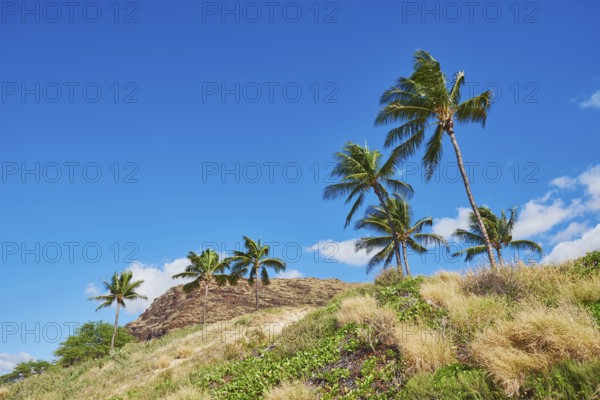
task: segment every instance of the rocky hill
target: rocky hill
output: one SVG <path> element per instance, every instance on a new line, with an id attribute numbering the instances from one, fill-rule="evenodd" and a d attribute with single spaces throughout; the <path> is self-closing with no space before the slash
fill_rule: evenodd
<path id="1" fill-rule="evenodd" d="M 140 340 L 148 340 L 160 337 L 173 330 L 200 323 L 205 290 L 197 290 L 188 294 L 183 291 L 183 284 L 172 288 L 154 301 L 148 309 L 136 320 L 126 325 L 128 331 Z M 335 279 L 324 280 L 311 278 L 301 279 L 272 279 L 270 286 L 260 286 L 260 308 L 266 308 L 287 306 L 291 307 L 304 306 L 324 306 L 337 294 L 351 287 L 351 284 Z M 249 286 L 246 282 L 242 282 L 238 285 L 222 287 L 211 285 L 208 300 L 206 322 L 211 323 L 228 320 L 245 314 L 254 311 L 254 288 Z"/>

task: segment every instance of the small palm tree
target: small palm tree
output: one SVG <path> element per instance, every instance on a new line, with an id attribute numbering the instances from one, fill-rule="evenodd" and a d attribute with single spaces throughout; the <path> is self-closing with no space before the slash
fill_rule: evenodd
<path id="1" fill-rule="evenodd" d="M 340 182 L 326 187 L 324 193 L 324 198 L 329 199 L 346 196 L 345 204 L 355 201 L 346 219 L 345 228 L 349 225 L 355 213 L 362 205 L 368 192 L 373 191 L 377 197 L 382 208 L 385 212 L 388 222 L 391 227 L 393 240 L 392 252 L 396 255 L 397 267 L 402 274 L 402 268 L 398 243 L 394 230 L 395 228 L 387 205 L 388 195 L 387 187 L 395 192 L 408 196 L 413 192 L 412 186 L 395 178 L 395 166 L 391 159 L 382 163 L 382 154 L 376 150 L 370 150 L 365 143 L 365 147 L 352 143 L 347 143 L 342 152 L 338 152 L 335 156 L 337 161 L 331 175 L 338 178 Z M 385 260 L 391 261 L 391 258 Z"/>
<path id="2" fill-rule="evenodd" d="M 240 277 L 249 273 L 248 282 L 251 285 L 255 285 L 255 292 L 256 310 L 259 310 L 259 271 L 260 273 L 260 280 L 263 285 L 269 285 L 270 281 L 267 268 L 271 268 L 277 273 L 285 271 L 286 263 L 278 258 L 268 258 L 270 246 L 266 245 L 262 245 L 261 241 L 256 242 L 248 237 L 244 236 L 244 240 L 245 252 L 239 251 L 234 251 L 233 256 L 228 259 L 232 262 L 232 282 L 236 282 Z"/>
<path id="3" fill-rule="evenodd" d="M 139 294 L 135 291 L 145 282 L 142 280 L 132 281 L 133 275 L 131 271 L 124 271 L 119 274 L 115 272 L 111 278 L 111 282 L 103 281 L 104 286 L 108 293 L 103 295 L 92 297 L 88 300 L 99 301 L 103 302 L 97 307 L 96 311 L 110 306 L 116 302 L 116 310 L 114 326 L 114 330 L 111 342 L 111 355 L 114 351 L 115 340 L 117 333 L 120 307 L 126 308 L 125 300 L 130 301 L 141 299 L 147 300 L 147 297 Z"/>
<path id="4" fill-rule="evenodd" d="M 398 142 L 403 142 L 393 150 L 392 158 L 396 164 L 413 155 L 424 142 L 426 130 L 431 126 L 435 127 L 434 132 L 427 142 L 422 161 L 426 171 L 426 178 L 430 179 L 442 159 L 443 150 L 442 141 L 444 134 L 448 135 L 455 151 L 457 162 L 468 198 L 481 232 L 492 270 L 496 268 L 492 246 L 471 190 L 469 179 L 464 167 L 462 155 L 455 134 L 455 123 L 480 123 L 485 126 L 488 111 L 491 107 L 492 93 L 488 91 L 465 101 L 461 101 L 461 89 L 465 81 L 465 74 L 461 71 L 455 74 L 453 80 L 449 84 L 445 74 L 441 71 L 439 62 L 424 50 L 418 50 L 415 55 L 414 73 L 408 78 L 399 78 L 397 84 L 382 95 L 381 102 L 384 107 L 375 120 L 378 125 L 396 122 L 401 122 L 400 126 L 391 130 L 388 134 L 385 143 L 386 147 L 393 146 Z"/>
<path id="5" fill-rule="evenodd" d="M 432 244 L 447 246 L 447 242 L 442 236 L 431 233 L 423 233 L 423 228 L 432 226 L 432 218 L 428 217 L 419 220 L 413 223 L 412 207 L 402 196 L 395 195 L 388 200 L 388 205 L 394 226 L 395 233 L 402 250 L 407 275 L 411 276 L 407 253 L 408 248 L 419 254 L 423 254 L 427 252 L 426 246 Z M 364 249 L 369 253 L 378 250 L 368 263 L 368 272 L 374 267 L 382 262 L 388 263 L 393 255 L 392 249 L 393 243 L 392 234 L 385 210 L 379 206 L 369 207 L 365 217 L 356 222 L 356 229 L 368 228 L 381 236 L 361 238 L 356 245 L 357 251 Z"/>
<path id="6" fill-rule="evenodd" d="M 200 287 L 203 282 L 205 291 L 202 318 L 202 325 L 204 325 L 206 320 L 206 314 L 209 285 L 213 280 L 220 286 L 225 285 L 231 277 L 223 272 L 229 267 L 229 260 L 221 260 L 218 254 L 213 249 L 207 249 L 199 255 L 190 251 L 187 257 L 191 263 L 186 268 L 184 272 L 174 275 L 172 279 L 181 278 L 192 278 L 193 280 L 183 286 L 184 291 L 188 293 Z"/>
<path id="7" fill-rule="evenodd" d="M 516 206 L 509 210 L 510 217 L 507 217 L 505 210 L 501 210 L 501 217 L 496 216 L 489 208 L 483 207 L 479 207 L 479 213 L 482 217 L 492 245 L 496 252 L 499 264 L 503 266 L 502 249 L 509 248 L 516 250 L 528 250 L 541 255 L 542 251 L 542 247 L 536 242 L 525 240 L 512 240 L 512 232 L 518 219 L 518 214 Z M 458 229 L 454 232 L 453 236 L 472 245 L 472 246 L 451 254 L 456 257 L 465 255 L 465 261 L 471 261 L 478 255 L 486 252 L 485 240 L 483 236 L 477 220 L 472 212 L 469 217 L 469 227 L 470 231 Z"/>

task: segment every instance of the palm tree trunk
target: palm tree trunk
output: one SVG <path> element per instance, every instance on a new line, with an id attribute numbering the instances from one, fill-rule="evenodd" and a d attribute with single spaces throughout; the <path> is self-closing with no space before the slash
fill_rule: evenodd
<path id="1" fill-rule="evenodd" d="M 409 276 L 410 278 L 411 274 L 409 264 L 407 256 L 407 247 L 406 243 L 402 242 L 401 244 L 403 255 L 404 260 L 404 264 L 406 269 L 407 276 Z"/>
<path id="2" fill-rule="evenodd" d="M 259 270 L 258 266 L 256 267 L 255 268 L 255 293 L 256 311 L 260 310 L 259 309 L 259 283 L 258 274 Z"/>
<path id="3" fill-rule="evenodd" d="M 203 308 L 202 325 L 205 325 L 205 321 L 207 305 L 208 294 L 209 288 L 208 286 L 209 284 L 207 280 L 205 283 L 205 297 L 204 301 Z"/>
<path id="4" fill-rule="evenodd" d="M 110 349 L 111 356 L 114 353 L 115 341 L 118 330 L 118 323 L 120 307 L 120 304 L 117 300 L 116 313 L 115 318 L 113 335 L 111 341 L 111 351 Z"/>
<path id="5" fill-rule="evenodd" d="M 497 253 L 498 257 L 499 265 L 502 266 L 504 265 L 502 257 L 502 253 L 501 249 L 497 249 Z"/>
<path id="6" fill-rule="evenodd" d="M 397 269 L 403 277 L 403 270 L 401 262 L 400 253 L 400 247 L 396 232 L 387 203 L 384 198 L 383 194 L 377 185 L 374 189 L 377 196 L 380 202 L 382 207 L 386 213 L 394 245 L 394 252 L 396 257 L 397 263 Z"/>
<path id="7" fill-rule="evenodd" d="M 491 269 L 495 272 L 497 268 L 492 246 L 487 232 L 471 190 L 469 180 L 464 167 L 462 156 L 458 143 L 455 136 L 452 121 L 447 130 L 455 151 L 458 165 L 462 177 L 469 201 L 478 222 L 479 227 L 484 237 Z"/>

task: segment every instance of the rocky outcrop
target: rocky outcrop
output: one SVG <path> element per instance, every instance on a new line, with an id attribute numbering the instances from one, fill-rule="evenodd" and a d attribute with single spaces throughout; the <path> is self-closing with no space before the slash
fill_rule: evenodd
<path id="1" fill-rule="evenodd" d="M 183 290 L 183 286 L 179 285 L 168 290 L 165 294 L 154 300 L 150 307 L 140 315 L 138 319 L 126 325 L 128 331 L 140 340 L 148 340 L 162 336 L 172 330 L 200 323 L 204 296 L 204 287 L 186 294 Z M 353 285 L 336 279 L 301 278 L 303 279 L 272 279 L 270 285 L 260 287 L 260 308 L 266 308 L 288 306 L 324 306 L 336 295 Z M 247 313 L 254 311 L 254 289 L 244 281 L 235 286 L 220 287 L 216 285 L 210 285 L 207 309 L 206 322 L 211 323 L 228 320 Z"/>

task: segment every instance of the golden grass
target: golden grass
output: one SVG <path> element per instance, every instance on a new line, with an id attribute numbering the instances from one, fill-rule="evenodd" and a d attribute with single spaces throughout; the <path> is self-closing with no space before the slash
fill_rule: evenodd
<path id="1" fill-rule="evenodd" d="M 429 372 L 433 372 L 438 368 L 456 362 L 456 356 L 454 347 L 451 341 L 441 332 L 412 324 L 407 324 L 403 323 L 396 329 L 396 337 L 398 346 L 399 346 L 406 361 L 409 373 Z"/>
<path id="2" fill-rule="evenodd" d="M 314 400 L 318 399 L 315 389 L 301 382 L 286 382 L 279 386 L 271 389 L 264 397 L 265 400 Z"/>
<path id="3" fill-rule="evenodd" d="M 207 394 L 201 391 L 196 388 L 190 387 L 184 387 L 179 389 L 176 393 L 167 395 L 163 400 L 211 400 L 211 397 Z"/>
<path id="4" fill-rule="evenodd" d="M 0 387 L 0 398 L 1 400 L 8 399 L 9 393 L 9 389 L 5 387 Z"/>
<path id="5" fill-rule="evenodd" d="M 187 346 L 181 346 L 183 347 L 179 347 L 176 352 L 176 358 L 179 359 L 184 359 L 188 358 L 193 354 L 193 350 L 191 347 Z"/>
<path id="6" fill-rule="evenodd" d="M 440 307 L 444 307 L 448 312 L 449 317 L 454 325 L 462 330 L 471 331 L 484 328 L 497 320 L 509 317 L 511 312 L 511 307 L 505 298 L 498 296 L 480 296 L 464 293 L 461 288 L 462 276 L 457 273 L 451 273 L 442 271 L 422 284 L 420 292 L 424 299 Z"/>
<path id="7" fill-rule="evenodd" d="M 500 320 L 494 328 L 480 332 L 475 338 L 470 347 L 475 360 L 490 372 L 497 383 L 510 395 L 517 395 L 527 376 L 531 372 L 547 370 L 551 364 L 567 360 L 586 361 L 600 356 L 600 334 L 591 317 L 581 309 L 565 304 L 558 308 L 552 309 L 539 305 L 528 305 L 518 312 L 513 320 Z"/>
<path id="8" fill-rule="evenodd" d="M 389 308 L 379 306 L 375 298 L 368 296 L 347 297 L 341 302 L 340 307 L 335 316 L 340 325 L 345 325 L 350 323 L 354 323 L 358 325 L 367 325 L 372 329 L 365 333 L 369 336 L 368 341 L 373 344 L 374 339 L 382 343 L 392 343 L 394 340 L 395 332 L 397 325 L 397 317 L 395 311 Z"/>

